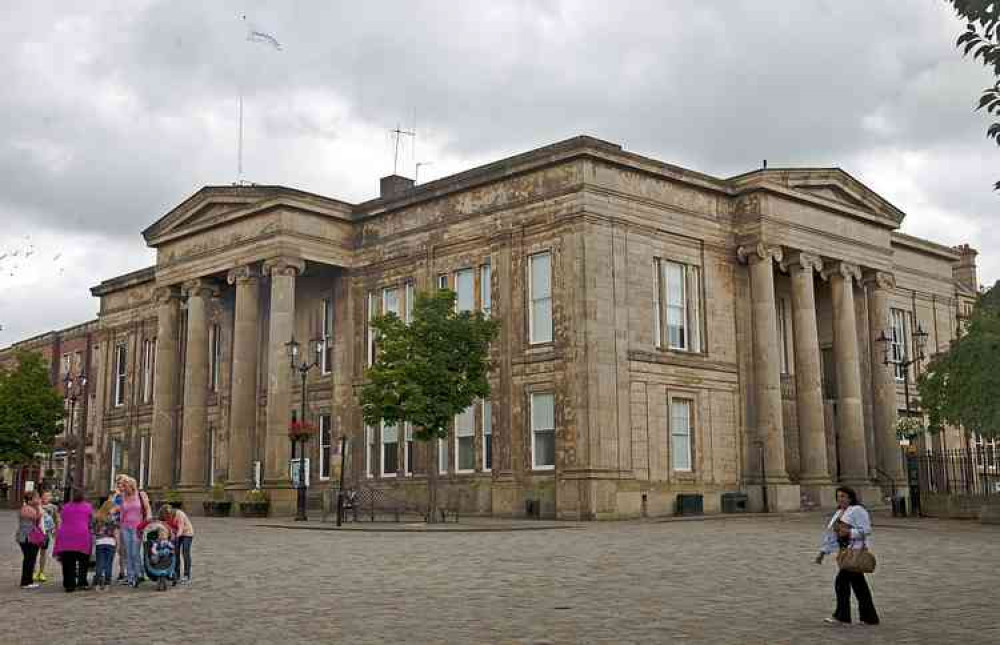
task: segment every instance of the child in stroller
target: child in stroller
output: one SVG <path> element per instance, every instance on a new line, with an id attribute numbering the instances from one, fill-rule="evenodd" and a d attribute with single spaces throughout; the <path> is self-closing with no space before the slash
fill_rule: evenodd
<path id="1" fill-rule="evenodd" d="M 167 591 L 167 580 L 173 577 L 176 565 L 175 548 L 170 538 L 171 534 L 167 525 L 161 522 L 155 521 L 147 524 L 143 530 L 143 553 L 144 567 L 148 577 L 157 582 L 157 591 Z"/>

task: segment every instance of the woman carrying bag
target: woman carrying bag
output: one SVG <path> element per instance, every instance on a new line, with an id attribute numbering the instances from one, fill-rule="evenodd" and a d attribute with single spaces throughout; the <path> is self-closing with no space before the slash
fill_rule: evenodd
<path id="1" fill-rule="evenodd" d="M 61 514 L 61 521 L 57 531 L 53 553 L 60 561 L 62 565 L 64 590 L 72 593 L 77 590 L 88 590 L 87 573 L 92 545 L 92 531 L 93 507 L 86 499 L 83 490 L 73 489 L 71 502 L 64 504 Z"/>
<path id="2" fill-rule="evenodd" d="M 19 514 L 18 528 L 15 534 L 15 538 L 21 549 L 23 556 L 20 584 L 20 589 L 34 589 L 41 586 L 33 581 L 33 576 L 39 551 L 46 538 L 41 526 L 42 514 L 40 498 L 35 491 L 26 493 Z"/>
<path id="3" fill-rule="evenodd" d="M 870 516 L 867 510 L 859 504 L 855 491 L 848 487 L 839 487 L 836 491 L 838 508 L 828 523 L 821 548 L 815 562 L 819 565 L 828 553 L 837 553 L 838 574 L 835 580 L 836 609 L 832 617 L 824 619 L 829 624 L 851 624 L 851 590 L 858 599 L 860 623 L 867 625 L 876 625 L 880 622 L 865 575 L 874 571 L 875 559 L 870 550 L 872 530 Z"/>

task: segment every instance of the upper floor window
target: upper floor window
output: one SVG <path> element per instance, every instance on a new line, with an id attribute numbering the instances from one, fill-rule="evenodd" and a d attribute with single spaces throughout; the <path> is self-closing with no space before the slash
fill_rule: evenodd
<path id="1" fill-rule="evenodd" d="M 367 363 L 369 367 L 375 363 L 376 348 L 376 333 L 372 323 L 378 314 L 376 296 L 375 292 L 369 292 L 367 300 L 367 336 L 366 340 L 367 350 Z"/>
<path id="2" fill-rule="evenodd" d="M 472 268 L 459 270 L 455 274 L 456 306 L 458 312 L 475 310 L 475 274 Z"/>
<path id="3" fill-rule="evenodd" d="M 127 345 L 123 342 L 115 345 L 114 365 L 114 369 L 113 406 L 120 406 L 125 404 L 125 392 L 127 377 Z"/>
<path id="4" fill-rule="evenodd" d="M 534 344 L 547 343 L 553 340 L 551 273 L 551 252 L 544 252 L 530 256 L 528 265 L 529 309 L 529 343 Z"/>
<path id="5" fill-rule="evenodd" d="M 210 328 L 210 390 L 215 392 L 219 391 L 221 368 L 221 329 L 219 324 L 213 324 Z"/>
<path id="6" fill-rule="evenodd" d="M 320 360 L 320 364 L 322 374 L 330 374 L 333 364 L 333 351 L 334 347 L 333 336 L 333 300 L 328 298 L 322 300 L 322 337 L 323 349 Z"/>
<path id="7" fill-rule="evenodd" d="M 480 267 L 480 305 L 482 311 L 487 317 L 491 315 L 492 306 L 491 287 L 491 264 L 485 264 Z"/>
<path id="8" fill-rule="evenodd" d="M 66 353 L 62 355 L 60 362 L 60 371 L 64 379 L 71 373 L 71 353 Z"/>
<path id="9" fill-rule="evenodd" d="M 654 329 L 657 347 L 675 350 L 701 352 L 700 315 L 700 278 L 699 267 L 657 258 L 654 262 L 655 277 L 654 302 L 655 313 L 654 320 Z"/>
<path id="10" fill-rule="evenodd" d="M 399 317 L 401 313 L 399 294 L 399 289 L 396 287 L 387 287 L 382 290 L 382 315 L 386 315 L 391 312 L 392 313 Z"/>
<path id="11" fill-rule="evenodd" d="M 910 319 L 910 312 L 892 307 L 890 314 L 891 318 L 891 342 L 890 346 L 891 358 L 894 364 L 895 379 L 902 381 L 906 370 L 902 364 L 909 359 Z"/>
<path id="12" fill-rule="evenodd" d="M 142 369 L 141 390 L 143 403 L 148 403 L 152 400 L 153 394 L 153 384 L 155 364 L 155 338 L 147 338 L 143 340 L 142 351 Z"/>
<path id="13" fill-rule="evenodd" d="M 413 321 L 413 312 L 415 301 L 415 286 L 413 280 L 406 282 L 404 286 L 404 312 L 403 321 L 408 324 Z"/>

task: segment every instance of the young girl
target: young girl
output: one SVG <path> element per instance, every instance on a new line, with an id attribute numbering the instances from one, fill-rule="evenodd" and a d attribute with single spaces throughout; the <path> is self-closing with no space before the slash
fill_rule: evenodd
<path id="1" fill-rule="evenodd" d="M 150 563 L 153 567 L 162 569 L 168 566 L 174 553 L 174 545 L 170 538 L 170 532 L 165 528 L 161 528 L 158 533 L 156 542 L 154 542 L 151 548 L 151 559 Z M 157 591 L 167 591 L 167 576 L 159 576 L 157 580 Z"/>
<path id="2" fill-rule="evenodd" d="M 117 548 L 117 541 L 116 537 L 118 529 L 117 510 L 112 500 L 109 499 L 102 505 L 97 514 L 95 523 L 96 553 L 96 570 L 94 580 L 94 584 L 98 591 L 110 590 L 113 562 Z"/>
<path id="3" fill-rule="evenodd" d="M 49 551 L 54 542 L 55 534 L 59 524 L 59 511 L 57 506 L 52 503 L 52 493 L 49 491 L 45 491 L 41 494 L 42 528 L 45 534 L 45 541 L 41 546 L 39 552 L 39 562 L 38 571 L 33 578 L 37 582 L 46 582 L 47 578 L 45 572 Z"/>

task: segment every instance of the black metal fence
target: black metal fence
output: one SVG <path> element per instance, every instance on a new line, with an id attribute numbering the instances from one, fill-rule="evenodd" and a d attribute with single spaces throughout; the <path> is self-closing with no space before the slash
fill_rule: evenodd
<path id="1" fill-rule="evenodd" d="M 955 495 L 1000 495 L 1000 446 L 984 445 L 964 450 L 950 450 L 916 456 L 919 488 L 922 493 L 937 493 Z"/>

